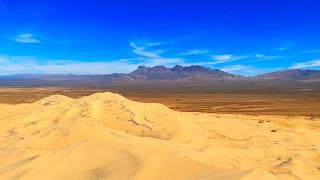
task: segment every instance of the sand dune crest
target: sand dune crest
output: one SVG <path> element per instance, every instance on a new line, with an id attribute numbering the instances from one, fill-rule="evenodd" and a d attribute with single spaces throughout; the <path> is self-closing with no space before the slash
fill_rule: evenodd
<path id="1" fill-rule="evenodd" d="M 317 119 L 311 121 L 306 117 L 252 116 L 176 112 L 160 104 L 148 104 L 131 101 L 118 94 L 110 93 L 98 93 L 83 98 L 75 99 L 59 95 L 51 96 L 31 104 L 7 105 L 1 105 L 0 116 L 0 179 L 149 179 L 315 179 L 320 178 L 319 164 L 320 160 L 320 133 Z"/>

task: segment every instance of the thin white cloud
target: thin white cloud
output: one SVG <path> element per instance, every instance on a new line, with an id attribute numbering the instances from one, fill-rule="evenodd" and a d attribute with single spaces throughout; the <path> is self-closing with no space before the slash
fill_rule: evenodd
<path id="1" fill-rule="evenodd" d="M 58 64 L 52 63 L 54 64 L 44 64 L 46 65 L 33 64 L 31 67 L 35 69 L 35 71 L 40 71 L 41 73 L 56 74 L 70 74 L 68 73 L 77 74 L 105 74 L 114 73 L 125 72 L 129 72 L 133 70 L 138 66 L 136 65 L 123 62 L 112 61 L 110 62 L 74 62 Z"/>
<path id="2" fill-rule="evenodd" d="M 229 54 L 225 54 L 223 55 L 214 55 L 212 56 L 214 60 L 219 61 L 228 61 L 233 59 L 233 55 Z"/>
<path id="3" fill-rule="evenodd" d="M 295 43 L 293 42 L 289 43 L 287 45 L 274 49 L 276 51 L 283 52 L 281 51 L 286 51 L 290 49 L 294 46 Z"/>
<path id="4" fill-rule="evenodd" d="M 217 64 L 226 63 L 228 62 L 240 60 L 249 58 L 250 56 L 245 55 L 241 56 L 237 56 L 230 54 L 224 54 L 220 55 L 212 55 L 212 59 L 215 61 L 210 64 Z"/>
<path id="5" fill-rule="evenodd" d="M 285 51 L 289 49 L 291 47 L 279 47 L 281 48 L 277 48 L 274 50 L 279 51 Z"/>
<path id="6" fill-rule="evenodd" d="M 11 56 L 5 56 L 1 55 L 0 58 L 0 75 L 13 74 L 33 74 L 37 73 L 50 74 L 101 74 L 118 73 L 122 72 L 126 73 L 136 69 L 136 67 L 142 64 L 130 63 L 134 60 L 136 60 L 136 58 L 112 60 L 108 61 L 80 62 L 77 60 L 68 60 L 60 59 L 52 60 L 40 59 L 33 57 Z"/>
<path id="7" fill-rule="evenodd" d="M 227 72 L 232 72 L 242 70 L 246 70 L 255 68 L 253 66 L 245 65 L 238 65 L 240 64 L 237 65 L 227 66 L 220 69 Z"/>
<path id="8" fill-rule="evenodd" d="M 270 60 L 279 59 L 283 57 L 281 56 L 276 56 L 268 55 L 260 54 L 256 54 L 255 56 L 257 61 L 261 61 Z"/>
<path id="9" fill-rule="evenodd" d="M 40 43 L 42 42 L 33 35 L 34 34 L 28 33 L 23 33 L 25 34 L 20 34 L 15 37 L 14 36 L 14 41 L 18 42 L 19 43 Z"/>
<path id="10" fill-rule="evenodd" d="M 144 46 L 151 47 L 156 46 L 160 46 L 164 45 L 178 42 L 189 38 L 191 36 L 189 35 L 185 36 L 179 37 L 166 41 L 154 42 L 146 42 L 145 41 Z"/>
<path id="11" fill-rule="evenodd" d="M 32 74 L 36 73 L 53 74 L 64 74 L 68 73 L 75 74 L 98 74 L 123 73 L 129 72 L 135 69 L 140 65 L 153 66 L 162 65 L 169 66 L 173 66 L 177 64 L 185 64 L 184 58 L 168 57 L 161 55 L 166 51 L 160 49 L 150 50 L 146 45 L 140 46 L 133 42 L 129 42 L 134 54 L 138 55 L 138 57 L 124 59 L 112 60 L 88 61 L 57 59 L 52 60 L 48 59 L 39 59 L 35 57 L 11 56 L 0 55 L 0 74 L 21 74 L 28 73 Z"/>
<path id="12" fill-rule="evenodd" d="M 157 58 L 161 57 L 160 54 L 161 53 L 163 52 L 161 51 L 162 52 L 158 51 L 150 51 L 146 50 L 146 48 L 145 47 L 136 45 L 136 43 L 132 42 L 130 42 L 130 45 L 133 49 L 133 53 L 137 54 L 138 55 L 149 58 Z"/>
<path id="13" fill-rule="evenodd" d="M 227 66 L 220 68 L 220 69 L 229 73 L 231 73 L 246 76 L 254 76 L 260 74 L 282 70 L 284 69 L 280 68 L 265 68 L 257 67 L 249 65 L 244 65 L 239 64 L 235 65 Z"/>
<path id="14" fill-rule="evenodd" d="M 229 73 L 241 75 L 246 76 L 253 76 L 262 72 L 263 71 L 255 67 L 250 65 L 246 65 L 236 64 L 237 65 L 225 66 L 219 69 L 221 70 Z"/>
<path id="15" fill-rule="evenodd" d="M 302 69 L 307 68 L 320 67 L 320 59 L 315 59 L 315 60 L 304 62 L 293 64 L 293 65 L 288 68 L 290 69 Z"/>
<path id="16" fill-rule="evenodd" d="M 210 51 L 206 49 L 192 49 L 194 50 L 190 50 L 183 53 L 180 53 L 180 55 L 193 55 L 206 54 Z"/>
<path id="17" fill-rule="evenodd" d="M 166 42 L 148 42 L 150 43 L 145 43 L 146 46 L 158 46 L 163 45 L 168 43 Z"/>
<path id="18" fill-rule="evenodd" d="M 184 59 L 182 58 L 169 57 L 165 57 L 161 54 L 167 51 L 160 49 L 152 50 L 148 50 L 146 45 L 145 44 L 141 46 L 138 45 L 134 42 L 130 42 L 130 45 L 133 49 L 133 53 L 140 56 L 141 60 L 144 64 L 148 66 L 165 65 L 170 66 L 176 64 L 180 64 L 184 63 Z"/>

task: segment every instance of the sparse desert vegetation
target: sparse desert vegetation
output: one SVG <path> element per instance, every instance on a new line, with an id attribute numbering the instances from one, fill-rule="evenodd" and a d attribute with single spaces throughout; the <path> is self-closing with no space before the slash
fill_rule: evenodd
<path id="1" fill-rule="evenodd" d="M 284 90 L 280 87 L 276 87 L 268 89 L 264 87 L 259 87 L 255 89 L 250 89 L 239 86 L 237 89 L 230 88 L 226 89 L 222 89 L 212 86 L 165 88 L 149 86 L 130 86 L 126 87 L 116 87 L 94 88 L 75 87 L 67 88 L 62 87 L 24 88 L 4 87 L 0 88 L 0 103 L 13 104 L 34 102 L 42 98 L 52 95 L 58 94 L 65 95 L 72 98 L 77 98 L 93 94 L 94 93 L 108 91 L 119 93 L 132 100 L 143 102 L 161 103 L 175 110 L 189 112 L 199 112 L 236 114 L 259 115 L 272 115 L 297 116 L 320 117 L 320 88 L 316 86 L 312 86 L 313 90 L 303 90 L 303 88 L 297 87 L 294 90 L 289 88 Z"/>

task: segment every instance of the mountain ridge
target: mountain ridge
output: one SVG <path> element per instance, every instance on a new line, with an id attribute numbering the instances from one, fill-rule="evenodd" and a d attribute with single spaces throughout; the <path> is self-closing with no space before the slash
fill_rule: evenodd
<path id="1" fill-rule="evenodd" d="M 20 86 L 29 85 L 41 86 L 58 85 L 81 85 L 95 86 L 119 84 L 163 83 L 183 83 L 192 84 L 202 82 L 249 81 L 255 82 L 268 81 L 293 81 L 316 80 L 320 80 L 320 70 L 307 70 L 293 69 L 262 74 L 256 76 L 246 77 L 225 72 L 218 69 L 213 69 L 198 65 L 186 66 L 177 65 L 171 68 L 163 66 L 153 66 L 155 67 L 140 66 L 135 70 L 127 74 L 123 73 L 88 75 L 62 74 L 26 74 L 6 75 L 0 76 L 0 85 L 4 86 L 7 85 L 12 86 L 16 85 Z"/>
<path id="2" fill-rule="evenodd" d="M 259 75 L 255 76 L 255 78 L 265 79 L 274 80 L 301 80 L 312 79 L 316 79 L 320 78 L 320 70 L 311 70 L 293 69 L 288 69 L 290 70 L 278 71 L 274 72 L 266 73 Z"/>

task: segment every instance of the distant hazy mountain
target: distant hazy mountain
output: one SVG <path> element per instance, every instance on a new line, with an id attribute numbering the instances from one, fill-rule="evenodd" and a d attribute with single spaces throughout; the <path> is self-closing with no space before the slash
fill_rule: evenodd
<path id="1" fill-rule="evenodd" d="M 294 70 L 289 70 L 274 72 L 264 74 L 256 76 L 255 78 L 259 79 L 270 80 L 309 80 L 320 79 L 320 71 L 318 70 L 306 70 L 292 69 Z"/>
<path id="2" fill-rule="evenodd" d="M 279 81 L 280 80 L 287 81 L 310 80 L 320 80 L 320 71 L 314 70 L 289 70 L 269 73 L 247 78 L 229 73 L 216 69 L 212 69 L 205 67 L 196 65 L 190 66 L 182 66 L 178 65 L 172 68 L 168 68 L 164 66 L 158 66 L 152 67 L 140 66 L 134 71 L 128 74 L 118 73 L 102 75 L 83 75 L 61 74 L 25 74 L 0 76 L 0 86 L 104 86 L 120 84 L 130 85 L 130 84 L 153 83 L 183 83 L 186 85 L 192 85 L 196 83 L 211 82 L 231 82 L 231 84 L 237 81 L 244 83 L 244 81 L 249 82 Z"/>
<path id="3" fill-rule="evenodd" d="M 83 75 L 61 74 L 22 74 L 14 75 L 0 76 L 0 85 L 15 85 L 19 86 L 30 85 L 38 85 L 42 86 L 53 85 L 85 85 L 92 86 L 90 85 L 98 86 L 112 84 L 140 83 L 163 82 L 174 82 L 197 81 L 208 81 L 227 80 L 240 78 L 240 76 L 230 74 L 220 70 L 207 68 L 200 66 L 192 66 L 184 67 L 178 65 L 172 68 L 168 68 L 164 66 L 160 66 L 150 67 L 140 66 L 134 71 L 130 73 L 126 74 L 118 73 L 102 75 Z"/>
<path id="4" fill-rule="evenodd" d="M 185 67 L 178 65 L 172 68 L 168 68 L 164 66 L 159 66 L 151 67 L 139 66 L 138 69 L 128 74 L 132 79 L 139 80 L 177 80 L 181 81 L 186 80 L 224 80 L 238 78 L 239 76 L 227 73 L 223 71 L 216 69 L 212 69 L 201 66 L 187 66 Z"/>

